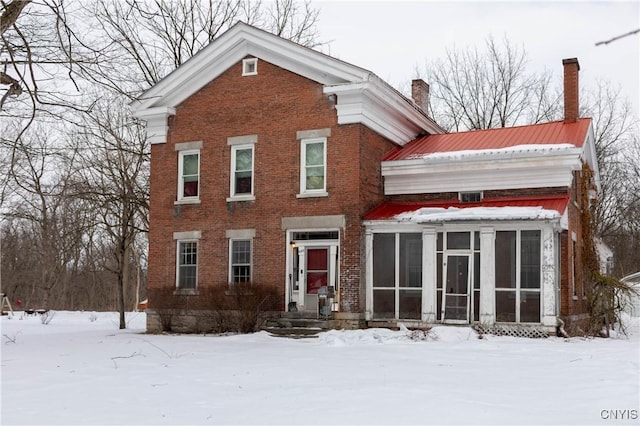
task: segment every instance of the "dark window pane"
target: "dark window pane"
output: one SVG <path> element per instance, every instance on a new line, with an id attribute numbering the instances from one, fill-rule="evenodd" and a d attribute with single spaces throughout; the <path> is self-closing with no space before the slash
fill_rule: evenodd
<path id="1" fill-rule="evenodd" d="M 439 322 L 441 320 L 442 300 L 442 295 L 443 293 L 441 289 L 438 289 L 436 293 L 436 299 L 437 297 L 436 303 L 437 301 L 437 306 L 436 317 Z"/>
<path id="2" fill-rule="evenodd" d="M 480 266 L 480 253 L 475 253 L 474 256 L 474 274 L 473 279 L 474 285 L 474 289 L 480 289 L 480 279 L 481 275 Z"/>
<path id="3" fill-rule="evenodd" d="M 245 282 L 249 282 L 250 280 L 250 266 L 248 265 L 236 265 L 238 266 L 233 266 L 233 281 L 234 283 Z"/>
<path id="4" fill-rule="evenodd" d="M 470 249 L 470 232 L 447 232 L 447 249 Z"/>
<path id="5" fill-rule="evenodd" d="M 421 319 L 422 303 L 421 305 L 422 297 L 422 291 L 418 290 L 399 290 L 399 319 Z"/>
<path id="6" fill-rule="evenodd" d="M 178 287 L 192 289 L 196 288 L 197 276 L 197 242 L 181 242 L 179 246 L 178 284 Z"/>
<path id="7" fill-rule="evenodd" d="M 474 250 L 479 251 L 480 249 L 480 233 L 476 231 L 475 233 L 474 231 Z"/>
<path id="8" fill-rule="evenodd" d="M 251 194 L 252 190 L 252 172 L 236 172 L 235 189 L 235 195 L 240 194 Z"/>
<path id="9" fill-rule="evenodd" d="M 540 293 L 538 292 L 522 291 L 520 294 L 520 322 L 531 322 L 540 323 Z"/>
<path id="10" fill-rule="evenodd" d="M 250 263 L 250 240 L 236 240 L 232 242 L 232 264 L 246 264 Z"/>
<path id="11" fill-rule="evenodd" d="M 377 233 L 373 237 L 373 287 L 395 287 L 395 234 Z"/>
<path id="12" fill-rule="evenodd" d="M 516 320 L 515 310 L 516 302 L 516 295 L 515 291 L 496 291 L 496 322 L 515 322 Z"/>
<path id="13" fill-rule="evenodd" d="M 297 232 L 293 233 L 293 240 L 334 240 L 339 238 L 339 234 L 338 231 L 320 231 L 316 232 Z"/>
<path id="14" fill-rule="evenodd" d="M 395 290 L 374 290 L 373 296 L 374 300 L 373 313 L 374 318 L 379 319 L 391 319 L 395 318 Z"/>
<path id="15" fill-rule="evenodd" d="M 442 251 L 443 249 L 443 234 L 444 233 L 440 232 L 438 233 L 437 234 L 437 251 Z"/>
<path id="16" fill-rule="evenodd" d="M 244 282 L 249 282 L 251 279 L 251 240 L 231 240 L 232 247 L 231 266 L 231 279 L 233 283 Z"/>
<path id="17" fill-rule="evenodd" d="M 437 280 L 436 284 L 438 289 L 442 289 L 443 279 L 443 254 L 441 253 L 437 253 L 436 267 L 437 269 Z"/>
<path id="18" fill-rule="evenodd" d="M 480 291 L 478 290 L 474 290 L 473 295 L 473 320 L 477 322 L 479 321 L 479 317 Z"/>
<path id="19" fill-rule="evenodd" d="M 496 288 L 516 288 L 516 231 L 496 231 L 495 250 L 495 284 Z"/>
<path id="20" fill-rule="evenodd" d="M 400 268 L 399 287 L 422 287 L 422 234 L 416 233 L 402 233 L 400 236 Z"/>
<path id="21" fill-rule="evenodd" d="M 445 319 L 462 320 L 467 320 L 467 295 L 459 295 L 445 294 Z"/>
<path id="22" fill-rule="evenodd" d="M 466 295 L 468 291 L 469 256 L 447 256 L 447 268 L 446 289 L 447 293 L 458 294 L 462 294 Z"/>
<path id="23" fill-rule="evenodd" d="M 540 233 L 539 229 L 534 231 L 521 231 L 521 277 L 520 288 L 534 288 L 539 289 L 540 287 L 541 273 L 541 259 L 540 250 L 541 252 Z"/>

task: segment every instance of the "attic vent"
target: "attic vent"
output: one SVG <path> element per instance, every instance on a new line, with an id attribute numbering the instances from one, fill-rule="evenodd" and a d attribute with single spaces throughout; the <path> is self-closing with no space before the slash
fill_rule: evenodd
<path id="1" fill-rule="evenodd" d="M 257 73 L 257 58 L 248 58 L 243 60 L 242 74 L 243 76 L 252 75 L 256 75 Z"/>
<path id="2" fill-rule="evenodd" d="M 482 192 L 460 192 L 459 194 L 459 198 L 460 202 L 465 203 L 469 203 L 478 202 L 482 201 Z"/>

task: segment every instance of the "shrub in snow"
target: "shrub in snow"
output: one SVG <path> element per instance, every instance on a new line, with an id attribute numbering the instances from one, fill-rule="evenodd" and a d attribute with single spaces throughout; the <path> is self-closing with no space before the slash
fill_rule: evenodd
<path id="1" fill-rule="evenodd" d="M 149 289 L 149 298 L 155 311 L 160 319 L 162 330 L 169 332 L 173 331 L 205 333 L 223 333 L 227 332 L 242 333 L 249 333 L 257 331 L 263 323 L 266 312 L 277 310 L 278 292 L 274 286 L 265 286 L 252 283 L 240 283 L 229 286 L 215 286 L 200 288 L 196 294 L 176 294 L 175 288 Z"/>
<path id="2" fill-rule="evenodd" d="M 90 322 L 95 322 L 97 319 L 97 314 L 94 312 L 90 314 L 89 319 Z"/>

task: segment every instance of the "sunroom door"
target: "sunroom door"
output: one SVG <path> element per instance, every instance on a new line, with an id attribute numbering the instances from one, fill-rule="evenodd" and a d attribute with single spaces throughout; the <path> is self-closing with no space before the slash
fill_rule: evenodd
<path id="1" fill-rule="evenodd" d="M 445 272 L 445 290 L 443 294 L 442 309 L 441 316 L 444 322 L 451 323 L 469 323 L 469 298 L 470 276 L 470 255 L 449 255 L 446 257 Z"/>

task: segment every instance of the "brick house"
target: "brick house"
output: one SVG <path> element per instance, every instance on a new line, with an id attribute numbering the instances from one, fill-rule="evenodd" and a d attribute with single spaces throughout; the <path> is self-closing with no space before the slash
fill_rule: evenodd
<path id="1" fill-rule="evenodd" d="M 201 289 L 244 282 L 276 289 L 279 313 L 294 310 L 301 315 L 318 310 L 318 293 L 331 288 L 331 316 L 344 327 L 360 327 L 378 322 L 517 324 L 553 328 L 559 315 L 578 316 L 584 313 L 580 258 L 583 193 L 597 187 L 598 178 L 590 119 L 577 118 L 577 60 L 565 60 L 565 121 L 516 128 L 447 134 L 425 113 L 429 87 L 420 80 L 413 81 L 410 100 L 369 71 L 296 44 L 240 22 L 132 103 L 135 116 L 147 122 L 147 135 L 151 143 L 151 174 L 148 332 L 161 330 L 153 295 L 165 288 L 177 295 L 197 298 Z M 197 316 L 185 311 L 182 329 L 195 328 Z"/>

